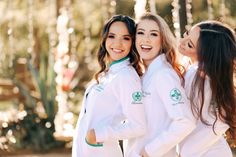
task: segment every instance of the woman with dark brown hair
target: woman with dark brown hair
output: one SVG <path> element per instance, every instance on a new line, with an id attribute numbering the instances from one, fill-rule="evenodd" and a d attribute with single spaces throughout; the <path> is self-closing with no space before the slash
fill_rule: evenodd
<path id="1" fill-rule="evenodd" d="M 101 69 L 95 74 L 95 81 L 89 86 L 85 92 L 82 107 L 76 129 L 73 144 L 72 157 L 123 157 L 118 141 L 120 140 L 133 138 L 144 134 L 146 130 L 146 124 L 144 112 L 144 105 L 142 101 L 141 82 L 138 73 L 141 74 L 141 70 L 139 64 L 139 56 L 134 46 L 135 30 L 135 22 L 130 17 L 122 15 L 115 15 L 105 24 L 102 34 L 102 40 L 98 54 L 98 61 Z"/>
<path id="2" fill-rule="evenodd" d="M 195 122 L 197 125 L 196 129 L 180 143 L 180 157 L 232 157 L 232 153 L 224 137 L 225 132 L 228 130 L 232 138 L 235 139 L 236 131 L 236 96 L 234 80 L 234 75 L 236 72 L 236 67 L 235 63 L 236 59 L 236 43 L 234 31 L 229 27 L 219 22 L 213 21 L 206 21 L 197 24 L 190 29 L 190 31 L 186 32 L 183 39 L 180 41 L 179 50 L 182 54 L 188 56 L 193 63 L 185 75 L 185 87 L 187 95 L 190 100 L 191 105 L 190 107 L 195 118 Z"/>

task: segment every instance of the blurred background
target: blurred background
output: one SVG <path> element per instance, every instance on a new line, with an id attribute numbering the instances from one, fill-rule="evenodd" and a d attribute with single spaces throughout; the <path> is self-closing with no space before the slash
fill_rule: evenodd
<path id="1" fill-rule="evenodd" d="M 226 23 L 235 29 L 236 27 L 236 0 L 0 0 L 0 157 L 12 155 L 22 156 L 33 156 L 30 154 L 36 154 L 50 157 L 57 156 L 62 156 L 69 157 L 71 153 L 72 138 L 74 129 L 80 110 L 80 104 L 86 84 L 90 81 L 94 73 L 98 68 L 96 60 L 96 52 L 100 42 L 99 38 L 104 22 L 114 14 L 124 14 L 136 19 L 145 11 L 156 13 L 163 17 L 169 25 L 178 40 L 184 32 L 197 22 L 209 19 L 215 19 Z M 233 151 L 235 146 L 233 141 L 229 141 Z"/>

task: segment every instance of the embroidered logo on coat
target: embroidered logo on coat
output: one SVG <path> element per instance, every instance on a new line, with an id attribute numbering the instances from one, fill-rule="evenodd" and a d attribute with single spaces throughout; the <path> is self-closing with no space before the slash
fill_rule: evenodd
<path id="1" fill-rule="evenodd" d="M 182 98 L 181 92 L 177 89 L 175 88 L 170 91 L 170 96 L 173 101 L 179 102 Z"/>
<path id="2" fill-rule="evenodd" d="M 142 93 L 140 92 L 134 92 L 132 95 L 133 101 L 136 103 L 141 101 L 142 99 Z"/>
<path id="3" fill-rule="evenodd" d="M 97 92 L 102 92 L 104 89 L 104 85 L 102 84 L 98 85 L 95 87 L 95 90 L 99 91 Z"/>

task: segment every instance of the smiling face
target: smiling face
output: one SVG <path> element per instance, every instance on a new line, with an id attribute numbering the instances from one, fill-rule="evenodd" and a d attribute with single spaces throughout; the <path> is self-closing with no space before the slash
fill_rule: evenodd
<path id="1" fill-rule="evenodd" d="M 194 26 L 191 30 L 186 32 L 184 35 L 184 37 L 180 40 L 178 48 L 180 53 L 186 56 L 191 58 L 192 62 L 196 62 L 198 60 L 197 55 L 197 46 L 199 45 L 197 45 L 200 33 L 200 28 L 198 26 Z"/>
<path id="2" fill-rule="evenodd" d="M 139 22 L 137 26 L 136 39 L 136 47 L 139 54 L 145 65 L 146 66 L 148 66 L 159 54 L 161 47 L 161 39 L 160 30 L 158 25 L 155 21 L 146 19 L 144 19 Z"/>
<path id="3" fill-rule="evenodd" d="M 122 22 L 114 22 L 111 26 L 108 33 L 105 44 L 106 49 L 109 55 L 109 58 L 110 62 L 116 61 L 121 59 L 127 56 L 129 53 L 131 49 L 132 41 L 131 37 L 129 33 L 126 25 Z"/>

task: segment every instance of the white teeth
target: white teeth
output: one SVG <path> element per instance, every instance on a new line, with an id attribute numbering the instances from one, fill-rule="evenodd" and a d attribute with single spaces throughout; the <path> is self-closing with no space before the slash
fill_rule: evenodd
<path id="1" fill-rule="evenodd" d="M 141 45 L 141 48 L 147 49 L 151 49 L 153 47 L 146 45 Z"/>
<path id="2" fill-rule="evenodd" d="M 113 51 L 119 53 L 123 51 L 119 49 L 112 49 Z"/>

